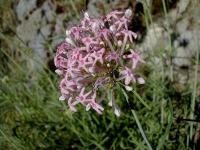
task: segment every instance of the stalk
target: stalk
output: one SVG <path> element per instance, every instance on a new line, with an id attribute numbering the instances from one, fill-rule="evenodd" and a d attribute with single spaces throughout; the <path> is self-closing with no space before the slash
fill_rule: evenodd
<path id="1" fill-rule="evenodd" d="M 132 108 L 131 111 L 135 119 L 140 132 L 144 140 L 147 145 L 149 150 L 153 150 L 144 132 L 141 125 L 136 113 Z"/>

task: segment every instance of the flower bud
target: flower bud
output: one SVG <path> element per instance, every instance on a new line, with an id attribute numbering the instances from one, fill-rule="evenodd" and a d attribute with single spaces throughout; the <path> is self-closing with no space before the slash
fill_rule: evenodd
<path id="1" fill-rule="evenodd" d="M 91 28 L 92 28 L 93 33 L 94 32 L 98 32 L 99 28 L 98 24 L 97 23 L 93 23 Z"/>
<path id="2" fill-rule="evenodd" d="M 69 37 L 71 32 L 68 30 L 66 30 L 66 36 Z"/>
<path id="3" fill-rule="evenodd" d="M 62 75 L 63 73 L 63 71 L 59 69 L 56 69 L 55 71 L 58 75 Z"/>
<path id="4" fill-rule="evenodd" d="M 66 38 L 65 41 L 70 44 L 74 46 L 75 46 L 74 42 L 69 38 Z"/>
<path id="5" fill-rule="evenodd" d="M 125 89 L 128 91 L 132 91 L 133 88 L 131 86 L 127 86 L 126 84 Z"/>
<path id="6" fill-rule="evenodd" d="M 89 105 L 88 103 L 86 106 L 86 111 L 89 111 L 91 107 L 90 103 Z"/>
<path id="7" fill-rule="evenodd" d="M 109 63 L 106 64 L 106 65 L 109 69 L 111 67 Z"/>
<path id="8" fill-rule="evenodd" d="M 145 84 L 145 80 L 143 78 L 139 77 L 140 78 L 137 78 L 138 83 L 141 84 Z"/>
<path id="9" fill-rule="evenodd" d="M 108 104 L 111 108 L 113 104 L 112 105 L 112 100 L 110 100 Z"/>
<path id="10" fill-rule="evenodd" d="M 132 10 L 131 9 L 127 9 L 125 12 L 125 17 L 130 18 L 132 15 Z"/>
<path id="11" fill-rule="evenodd" d="M 125 49 L 129 49 L 130 45 L 128 44 L 126 44 Z"/>
<path id="12" fill-rule="evenodd" d="M 104 46 L 106 44 L 102 41 L 101 40 L 100 45 Z"/>
<path id="13" fill-rule="evenodd" d="M 117 117 L 119 117 L 121 113 L 119 109 L 115 108 L 114 113 Z"/>
<path id="14" fill-rule="evenodd" d="M 110 25 L 110 29 L 114 34 L 116 32 L 116 28 L 113 24 L 111 27 Z"/>
<path id="15" fill-rule="evenodd" d="M 122 42 L 120 39 L 119 41 L 117 41 L 118 48 L 119 47 L 121 47 L 123 43 Z"/>
<path id="16" fill-rule="evenodd" d="M 63 95 L 59 97 L 60 102 L 61 101 L 64 101 L 65 99 L 65 97 Z"/>
<path id="17" fill-rule="evenodd" d="M 85 12 L 84 14 L 84 18 L 87 19 L 89 19 L 89 15 L 88 12 Z"/>

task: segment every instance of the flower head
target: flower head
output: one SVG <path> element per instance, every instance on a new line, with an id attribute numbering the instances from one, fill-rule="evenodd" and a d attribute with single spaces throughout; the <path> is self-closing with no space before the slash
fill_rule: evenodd
<path id="1" fill-rule="evenodd" d="M 75 112 L 77 112 L 76 105 L 81 105 L 85 106 L 87 111 L 91 109 L 95 110 L 98 114 L 102 114 L 104 110 L 103 106 L 101 106 L 101 98 L 102 93 L 106 93 L 107 88 L 112 89 L 113 86 L 119 82 L 124 83 L 126 88 L 128 91 L 132 90 L 131 84 L 136 82 L 143 85 L 145 83 L 144 79 L 140 77 L 135 73 L 135 69 L 138 67 L 139 63 L 144 62 L 141 58 L 139 54 L 132 49 L 133 48 L 132 44 L 137 37 L 136 33 L 129 30 L 128 27 L 129 22 L 133 12 L 129 9 L 125 11 L 113 11 L 104 17 L 98 18 L 93 18 L 88 13 L 84 13 L 84 17 L 80 24 L 73 27 L 66 31 L 66 40 L 58 46 L 54 61 L 56 68 L 57 68 L 55 72 L 62 77 L 59 85 L 61 93 L 60 100 L 67 100 L 70 109 Z M 116 116 L 120 116 L 120 110 L 112 95 L 112 100 L 108 100 L 110 105 L 114 108 L 114 112 Z M 103 100 L 107 100 L 104 97 Z"/>

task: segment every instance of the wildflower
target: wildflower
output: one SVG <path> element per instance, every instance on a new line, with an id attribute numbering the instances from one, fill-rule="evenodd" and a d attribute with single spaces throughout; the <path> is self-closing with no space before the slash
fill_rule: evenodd
<path id="1" fill-rule="evenodd" d="M 63 101 L 66 100 L 70 109 L 75 112 L 77 111 L 76 105 L 81 105 L 85 107 L 87 112 L 92 109 L 99 114 L 103 113 L 104 109 L 101 103 L 101 99 L 106 101 L 105 97 L 102 99 L 101 96 L 108 91 L 113 91 L 114 84 L 124 83 L 127 91 L 132 91 L 132 83 L 144 84 L 145 80 L 136 74 L 135 71 L 140 63 L 144 62 L 138 53 L 133 50 L 131 45 L 137 37 L 136 33 L 133 32 L 128 29 L 128 24 L 132 15 L 132 11 L 129 9 L 125 11 L 113 11 L 104 17 L 98 18 L 93 18 L 86 12 L 83 19 L 79 25 L 74 26 L 70 29 L 66 31 L 66 36 L 65 41 L 58 46 L 54 61 L 56 68 L 55 72 L 62 77 L 59 86 L 61 94 L 59 100 Z M 109 100 L 108 105 L 112 107 L 116 116 L 119 117 L 121 112 L 117 105 L 117 103 L 114 99 L 113 93 L 111 100 Z"/>
<path id="2" fill-rule="evenodd" d="M 86 107 L 87 112 L 91 107 L 95 110 L 97 110 L 95 111 L 99 114 L 102 114 L 102 112 L 104 109 L 102 106 L 97 103 L 96 102 L 96 93 L 94 93 L 92 97 L 92 99 L 90 99 Z"/>
<path id="3" fill-rule="evenodd" d="M 116 33 L 117 29 L 116 29 L 115 25 L 111 25 L 113 26 L 109 26 L 111 27 L 109 28 L 111 32 Z"/>
<path id="4" fill-rule="evenodd" d="M 115 11 L 110 12 L 106 17 L 107 20 L 116 19 L 116 20 L 119 19 L 119 16 L 124 14 L 123 13 L 123 12 L 115 10 Z"/>
<path id="5" fill-rule="evenodd" d="M 68 100 L 68 105 L 71 111 L 76 112 L 78 110 L 75 108 L 75 104 L 76 105 L 80 102 L 78 101 L 72 101 L 73 99 L 71 96 Z"/>
<path id="6" fill-rule="evenodd" d="M 98 60 L 102 65 L 104 60 L 103 59 L 103 55 L 105 51 L 104 47 L 103 49 L 102 47 L 99 51 L 95 51 L 89 56 L 94 58 L 93 63 L 93 65 L 94 67 Z"/>
<path id="7" fill-rule="evenodd" d="M 85 101 L 87 101 L 87 97 L 91 94 L 91 91 L 87 93 L 86 92 L 84 95 L 85 87 L 83 87 L 80 92 L 79 96 L 76 97 L 76 100 L 83 104 L 85 104 Z"/>
<path id="8" fill-rule="evenodd" d="M 114 51 L 112 44 L 110 40 L 111 31 L 109 29 L 105 28 L 106 29 L 102 29 L 100 32 L 100 37 L 107 42 L 108 45 L 111 50 Z"/>
<path id="9" fill-rule="evenodd" d="M 135 52 L 131 49 L 131 51 L 130 49 L 131 54 L 122 56 L 126 59 L 127 57 L 127 59 L 131 59 L 132 63 L 132 69 L 134 69 L 138 66 L 136 65 L 140 62 L 143 63 L 145 62 L 141 59 L 139 54 Z"/>
<path id="10" fill-rule="evenodd" d="M 86 48 L 86 49 L 88 53 L 93 45 L 94 47 L 94 45 L 99 43 L 92 38 L 90 37 L 86 37 L 82 39 L 82 41 Z"/>
<path id="11" fill-rule="evenodd" d="M 125 85 L 128 85 L 132 82 L 136 82 L 136 78 L 135 78 L 134 74 L 133 74 L 131 69 L 127 67 L 125 67 L 125 69 L 120 72 L 121 78 L 120 76 L 119 80 L 125 79 Z"/>
<path id="12" fill-rule="evenodd" d="M 108 54 L 108 56 L 106 58 L 110 63 L 113 59 L 117 65 L 118 63 L 119 65 L 119 60 L 120 62 L 119 58 L 120 59 L 118 54 L 116 53 L 118 52 L 113 51 L 115 52 L 110 52 L 110 54 Z"/>
<path id="13" fill-rule="evenodd" d="M 80 27 L 78 27 L 74 26 L 74 28 L 73 26 L 69 32 L 67 29 L 66 34 L 67 37 L 72 36 L 75 40 L 79 40 L 81 38 L 81 34 L 82 32 Z"/>
<path id="14" fill-rule="evenodd" d="M 120 29 L 124 29 L 124 27 L 127 31 L 128 29 L 129 18 L 128 20 L 126 17 L 123 17 L 121 18 L 115 22 L 115 27 L 116 25 L 118 32 Z"/>
<path id="15" fill-rule="evenodd" d="M 122 34 L 124 35 L 124 38 L 121 51 L 121 55 L 123 53 L 126 47 L 128 39 L 132 44 L 133 42 L 133 38 L 132 38 L 133 36 L 136 40 L 137 36 L 134 32 L 127 30 L 122 30 L 121 33 Z"/>

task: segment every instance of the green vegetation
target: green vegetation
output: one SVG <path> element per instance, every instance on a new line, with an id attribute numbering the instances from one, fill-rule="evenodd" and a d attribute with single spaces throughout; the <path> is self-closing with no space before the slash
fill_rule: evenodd
<path id="1" fill-rule="evenodd" d="M 197 84 L 196 82 L 184 91 L 180 93 L 175 90 L 172 81 L 166 77 L 164 73 L 155 66 L 154 54 L 147 59 L 149 63 L 144 65 L 141 70 L 145 76 L 146 84 L 141 86 L 136 86 L 134 89 L 135 92 L 128 92 L 125 96 L 123 91 L 119 92 L 116 100 L 123 113 L 118 119 L 114 114 L 112 109 L 107 106 L 104 111 L 103 115 L 99 116 L 93 111 L 86 112 L 81 106 L 78 113 L 73 113 L 67 109 L 67 105 L 63 102 L 58 101 L 59 94 L 58 85 L 58 77 L 55 73 L 48 69 L 48 66 L 35 59 L 32 58 L 32 51 L 22 43 L 15 33 L 15 25 L 9 27 L 2 23 L 0 31 L 0 125 L 0 150 L 14 150 L 55 149 L 59 150 L 70 149 L 102 149 L 130 149 L 143 150 L 149 148 L 140 131 L 144 132 L 152 148 L 160 150 L 167 149 L 169 150 L 174 149 L 184 150 L 185 149 L 193 149 L 194 144 L 193 137 L 195 134 L 196 123 L 190 123 L 179 118 L 189 118 L 193 119 L 195 116 L 194 104 L 196 99 L 195 92 Z M 43 69 L 37 71 L 31 67 L 31 62 L 37 62 Z M 164 52 L 161 48 L 158 55 L 162 57 Z M 162 68 L 164 70 L 169 68 L 163 65 Z M 142 129 L 137 128 L 140 124 Z M 13 19 L 9 19 L 7 23 Z"/>

